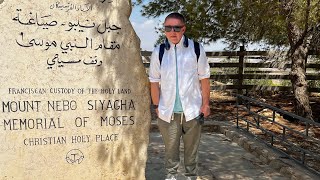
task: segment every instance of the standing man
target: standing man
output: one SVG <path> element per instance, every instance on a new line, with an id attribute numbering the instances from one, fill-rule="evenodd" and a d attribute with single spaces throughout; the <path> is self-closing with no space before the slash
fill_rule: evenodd
<path id="1" fill-rule="evenodd" d="M 201 113 L 206 118 L 210 113 L 209 101 L 210 95 L 210 85 L 209 81 L 210 73 L 210 68 L 203 48 L 200 44 L 196 49 L 195 42 L 187 38 L 184 34 L 186 29 L 184 16 L 178 13 L 171 13 L 165 18 L 164 27 L 166 39 L 166 43 L 162 46 L 166 48 L 161 50 L 160 46 L 156 47 L 152 54 L 149 73 L 149 77 L 151 84 L 151 93 L 153 104 L 158 116 L 158 124 L 165 146 L 165 166 L 167 173 L 167 179 L 176 179 L 180 160 L 179 155 L 180 138 L 182 136 L 184 147 L 184 154 L 185 176 L 193 178 L 197 177 L 197 155 L 201 133 L 201 125 L 197 119 Z M 198 48 L 198 55 L 195 53 Z"/>

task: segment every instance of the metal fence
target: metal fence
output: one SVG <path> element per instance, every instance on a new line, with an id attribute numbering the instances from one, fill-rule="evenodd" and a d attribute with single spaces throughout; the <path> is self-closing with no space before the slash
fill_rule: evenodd
<path id="1" fill-rule="evenodd" d="M 236 121 L 237 127 L 243 129 L 273 148 L 284 154 L 289 158 L 292 159 L 318 175 L 320 175 L 320 156 L 319 152 L 320 148 L 320 140 L 313 137 L 315 136 L 313 131 L 320 130 L 320 123 L 315 122 L 280 109 L 248 97 L 241 95 L 237 95 L 237 117 Z M 276 119 L 281 116 L 289 121 L 295 121 L 294 123 L 298 124 L 299 128 L 298 130 L 287 126 Z"/>

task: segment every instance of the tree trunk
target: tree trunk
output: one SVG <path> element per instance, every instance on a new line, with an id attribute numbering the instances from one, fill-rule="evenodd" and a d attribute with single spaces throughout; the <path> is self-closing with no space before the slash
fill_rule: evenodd
<path id="1" fill-rule="evenodd" d="M 306 75 L 305 68 L 306 66 L 305 61 L 307 57 L 308 49 L 304 47 L 303 43 L 297 47 L 293 49 L 292 50 L 289 54 L 289 58 L 290 58 L 292 62 L 291 73 L 291 80 L 293 89 L 294 97 L 295 113 L 300 116 L 313 120 L 312 110 L 310 106 L 308 93 L 307 89 L 308 85 L 306 79 Z"/>
<path id="2" fill-rule="evenodd" d="M 290 49 L 288 55 L 292 63 L 291 70 L 291 81 L 293 89 L 295 110 L 295 113 L 300 116 L 313 120 L 312 110 L 310 106 L 309 97 L 307 89 L 308 85 L 306 79 L 306 62 L 309 45 L 308 41 L 311 36 L 308 32 L 309 28 L 309 24 L 310 6 L 311 1 L 307 0 L 307 6 L 305 9 L 305 22 L 304 26 L 299 26 L 296 18 L 294 14 L 297 10 L 296 11 L 297 2 L 293 0 L 280 1 L 283 9 L 283 13 L 285 17 L 287 25 L 288 38 L 290 45 Z"/>

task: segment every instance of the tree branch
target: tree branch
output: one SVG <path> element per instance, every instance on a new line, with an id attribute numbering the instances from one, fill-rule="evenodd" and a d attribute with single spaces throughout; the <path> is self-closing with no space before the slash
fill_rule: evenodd
<path id="1" fill-rule="evenodd" d="M 306 10 L 305 17 L 305 29 L 303 35 L 304 37 L 308 31 L 309 27 L 309 21 L 310 15 L 311 5 L 310 1 L 312 0 L 307 0 Z"/>
<path id="2" fill-rule="evenodd" d="M 293 9 L 293 0 L 281 0 L 281 6 L 283 10 L 282 13 L 286 20 L 285 19 L 287 26 L 286 25 L 287 30 L 289 43 L 290 43 L 291 47 L 295 44 L 295 39 L 293 38 L 297 35 L 294 34 L 295 28 L 293 24 L 293 17 L 292 13 Z"/>
<path id="3" fill-rule="evenodd" d="M 208 9 L 207 9 L 205 13 L 207 14 L 212 8 L 213 10 L 214 4 L 215 3 L 211 3 L 211 4 Z"/>

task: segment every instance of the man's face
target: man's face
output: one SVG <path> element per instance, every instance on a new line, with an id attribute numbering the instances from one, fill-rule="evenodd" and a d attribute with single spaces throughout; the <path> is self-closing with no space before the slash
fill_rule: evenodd
<path id="1" fill-rule="evenodd" d="M 185 25 L 178 19 L 173 18 L 169 18 L 165 21 L 164 25 L 165 29 L 165 34 L 169 41 L 174 44 L 178 44 L 183 36 L 184 33 L 186 29 Z M 175 31 L 179 31 L 180 32 L 175 32 Z"/>

